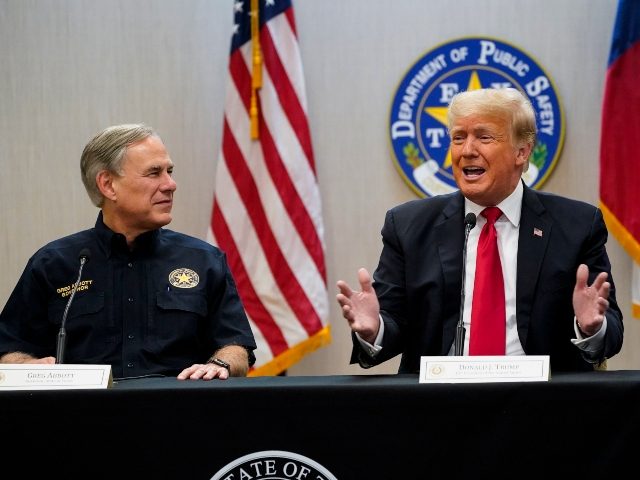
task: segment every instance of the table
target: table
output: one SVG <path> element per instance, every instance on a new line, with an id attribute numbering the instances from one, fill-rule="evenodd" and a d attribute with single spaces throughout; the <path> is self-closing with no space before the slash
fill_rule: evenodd
<path id="1" fill-rule="evenodd" d="M 612 478 L 637 469 L 636 457 L 640 443 L 640 371 L 602 371 L 570 374 L 553 374 L 549 382 L 462 384 L 419 384 L 417 375 L 376 375 L 232 378 L 226 381 L 179 381 L 173 378 L 148 378 L 115 382 L 113 388 L 100 390 L 14 391 L 0 393 L 1 457 L 3 471 L 19 471 L 17 478 L 79 478 L 210 479 L 228 464 L 248 454 L 273 450 L 289 452 L 311 459 L 340 480 L 468 478 L 477 477 L 543 478 L 567 474 L 568 478 Z M 268 477 L 306 480 L 325 477 L 306 476 L 303 467 L 290 467 L 285 475 Z M 265 473 L 246 469 L 243 476 L 237 473 L 228 480 L 259 480 Z"/>

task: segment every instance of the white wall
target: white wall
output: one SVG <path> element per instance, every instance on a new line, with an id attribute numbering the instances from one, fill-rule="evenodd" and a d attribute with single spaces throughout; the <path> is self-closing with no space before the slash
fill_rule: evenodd
<path id="1" fill-rule="evenodd" d="M 209 219 L 220 139 L 226 70 L 232 23 L 232 0 L 0 0 L 0 267 L 0 305 L 4 305 L 29 256 L 45 242 L 94 224 L 97 211 L 88 200 L 79 177 L 79 153 L 92 134 L 110 124 L 143 121 L 157 128 L 175 161 L 178 190 L 171 228 L 204 238 Z M 357 267 L 375 268 L 381 246 L 379 231 L 387 208 L 416 197 L 394 170 L 386 127 L 392 95 L 405 71 L 425 52 L 442 43 L 463 36 L 492 36 L 520 47 L 538 61 L 553 78 L 565 110 L 567 129 L 562 157 L 543 189 L 594 203 L 598 202 L 598 160 L 601 100 L 616 2 L 607 0 L 293 0 L 307 84 L 310 121 L 324 210 L 330 295 L 335 295 L 335 283 L 340 277 L 354 284 Z M 397 360 L 368 371 L 348 365 L 350 346 L 348 330 L 334 301 L 331 310 L 333 343 L 302 360 L 288 372 L 293 375 L 395 372 Z M 640 368 L 640 324 L 630 317 L 630 260 L 613 238 L 608 245 L 620 302 L 627 319 L 624 351 L 608 363 L 611 370 Z"/>

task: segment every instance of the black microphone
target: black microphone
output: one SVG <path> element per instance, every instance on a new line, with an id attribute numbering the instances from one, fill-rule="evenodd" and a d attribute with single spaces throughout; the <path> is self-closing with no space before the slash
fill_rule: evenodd
<path id="1" fill-rule="evenodd" d="M 64 356 L 66 341 L 66 336 L 65 325 L 69 309 L 81 280 L 82 272 L 84 265 L 90 260 L 91 252 L 88 248 L 83 248 L 79 254 L 80 267 L 79 268 L 78 277 L 73 287 L 68 301 L 63 314 L 61 325 L 58 335 L 56 351 L 56 364 L 64 364 Z"/>
<path id="2" fill-rule="evenodd" d="M 464 326 L 463 317 L 465 298 L 466 263 L 468 238 L 470 231 L 476 226 L 476 215 L 471 212 L 464 217 L 465 235 L 463 247 L 462 274 L 461 302 L 460 305 L 459 318 L 456 331 L 454 346 L 454 355 L 459 356 L 463 355 L 465 335 L 466 331 Z"/>

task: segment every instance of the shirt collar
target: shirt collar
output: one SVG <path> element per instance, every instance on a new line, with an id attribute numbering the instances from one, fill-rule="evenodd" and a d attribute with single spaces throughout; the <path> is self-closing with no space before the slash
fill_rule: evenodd
<path id="1" fill-rule="evenodd" d="M 97 233 L 99 243 L 106 253 L 108 258 L 116 251 L 128 251 L 126 241 L 123 235 L 113 231 L 104 223 L 102 210 L 100 211 L 95 225 L 95 229 Z M 135 240 L 135 251 L 150 251 L 153 247 L 155 240 L 158 236 L 161 229 L 157 229 L 139 235 Z"/>
<path id="2" fill-rule="evenodd" d="M 514 191 L 506 198 L 496 206 L 502 211 L 504 216 L 511 222 L 514 227 L 519 227 L 521 216 L 524 188 L 522 182 L 519 181 Z M 465 215 L 470 212 L 474 213 L 478 217 L 485 207 L 479 205 L 466 198 L 465 199 Z"/>

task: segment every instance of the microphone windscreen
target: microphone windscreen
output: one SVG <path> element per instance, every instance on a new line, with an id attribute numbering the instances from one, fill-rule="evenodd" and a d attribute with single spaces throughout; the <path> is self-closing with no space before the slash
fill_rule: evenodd
<path id="1" fill-rule="evenodd" d="M 473 229 L 475 227 L 476 223 L 476 216 L 472 211 L 465 216 L 464 222 L 465 226 L 469 226 L 469 229 Z"/>
<path id="2" fill-rule="evenodd" d="M 86 263 L 90 260 L 91 256 L 91 252 L 89 248 L 84 248 L 80 251 L 79 256 L 78 258 L 82 261 L 84 258 L 84 263 Z"/>

